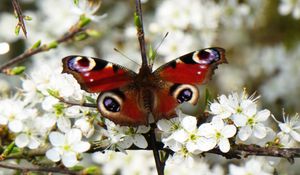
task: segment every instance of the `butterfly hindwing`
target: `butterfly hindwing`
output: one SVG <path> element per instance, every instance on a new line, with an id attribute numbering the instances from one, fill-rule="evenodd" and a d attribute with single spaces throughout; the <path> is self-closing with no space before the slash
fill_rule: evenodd
<path id="1" fill-rule="evenodd" d="M 227 62 L 225 56 L 224 49 L 220 48 L 209 48 L 189 53 L 174 60 L 164 65 L 157 69 L 154 73 L 156 75 L 162 80 L 163 80 L 164 84 L 159 90 L 154 93 L 156 98 L 153 106 L 152 113 L 154 114 L 156 121 L 163 118 L 169 119 L 175 116 L 175 108 L 180 104 L 184 102 L 188 102 L 194 105 L 198 102 L 199 94 L 198 88 L 196 86 L 204 83 L 211 79 L 212 74 L 219 64 Z"/>
<path id="2" fill-rule="evenodd" d="M 134 72 L 116 64 L 111 63 L 104 60 L 90 57 L 80 56 L 75 55 L 73 56 L 68 56 L 63 59 L 63 73 L 70 73 L 76 78 L 82 89 L 88 92 L 93 93 L 115 89 L 126 85 L 132 82 L 133 78 L 136 74 Z"/>
<path id="3" fill-rule="evenodd" d="M 97 101 L 98 108 L 103 117 L 107 118 L 111 120 L 120 125 L 128 125 L 132 126 L 141 125 L 146 125 L 148 122 L 148 115 L 149 113 L 144 106 L 142 101 L 141 100 L 140 95 L 141 95 L 139 91 L 130 89 L 129 90 L 126 86 L 125 88 L 110 90 L 112 91 L 106 91 L 101 93 L 98 98 Z"/>

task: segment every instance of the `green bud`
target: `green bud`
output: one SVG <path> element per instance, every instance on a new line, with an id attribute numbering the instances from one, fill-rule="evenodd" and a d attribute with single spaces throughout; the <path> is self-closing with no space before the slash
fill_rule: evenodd
<path id="1" fill-rule="evenodd" d="M 31 49 L 35 49 L 39 47 L 40 47 L 41 43 L 41 40 L 39 40 L 35 43 L 34 43 L 32 47 L 31 48 Z"/>
<path id="2" fill-rule="evenodd" d="M 9 71 L 10 76 L 11 75 L 19 75 L 23 73 L 25 71 L 26 67 L 24 66 L 18 66 L 13 68 Z"/>
<path id="3" fill-rule="evenodd" d="M 18 37 L 20 30 L 21 26 L 18 24 L 17 24 L 15 28 L 15 33 Z"/>
<path id="4" fill-rule="evenodd" d="M 88 37 L 89 36 L 85 33 L 80 33 L 76 35 L 75 35 L 74 39 L 77 41 L 81 41 L 87 39 Z"/>
<path id="5" fill-rule="evenodd" d="M 57 47 L 58 45 L 57 41 L 53 41 L 46 46 L 48 50 L 52 49 Z"/>
<path id="6" fill-rule="evenodd" d="M 142 24 L 141 26 L 141 21 L 139 15 L 138 17 L 137 13 L 134 13 L 134 23 L 137 28 L 141 28 Z"/>
<path id="7" fill-rule="evenodd" d="M 61 116 L 64 112 L 65 107 L 63 103 L 58 103 L 54 105 L 53 104 L 54 111 L 56 115 L 57 116 Z"/>
<path id="8" fill-rule="evenodd" d="M 149 47 L 148 56 L 149 60 L 154 61 L 154 60 L 156 56 L 156 52 L 153 50 L 152 45 L 149 45 Z"/>
<path id="9" fill-rule="evenodd" d="M 47 92 L 52 96 L 56 98 L 60 98 L 60 96 L 59 91 L 50 89 L 47 89 Z"/>
<path id="10" fill-rule="evenodd" d="M 87 29 L 86 32 L 89 36 L 94 37 L 100 37 L 101 35 L 101 33 L 95 30 L 91 29 Z"/>
<path id="11" fill-rule="evenodd" d="M 81 15 L 80 18 L 80 22 L 79 20 L 78 26 L 81 28 L 87 25 L 91 22 L 91 19 L 85 16 L 86 15 Z"/>
<path id="12" fill-rule="evenodd" d="M 32 19 L 32 17 L 28 16 L 24 16 L 23 19 L 27 21 L 31 21 Z"/>
<path id="13" fill-rule="evenodd" d="M 96 166 L 93 166 L 89 167 L 84 170 L 84 174 L 89 175 L 101 174 L 100 168 Z"/>
<path id="14" fill-rule="evenodd" d="M 74 3 L 77 7 L 79 4 L 79 0 L 73 0 Z"/>

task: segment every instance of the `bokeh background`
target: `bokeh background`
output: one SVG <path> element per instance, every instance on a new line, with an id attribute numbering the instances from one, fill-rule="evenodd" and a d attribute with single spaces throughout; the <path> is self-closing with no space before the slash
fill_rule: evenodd
<path id="1" fill-rule="evenodd" d="M 241 92 L 245 87 L 250 94 L 256 91 L 260 96 L 261 106 L 268 108 L 280 121 L 283 107 L 286 113 L 296 113 L 300 108 L 300 0 L 276 0 L 272 1 L 250 0 L 163 0 L 143 0 L 143 6 L 144 24 L 146 36 L 146 42 L 156 49 L 167 32 L 169 33 L 158 49 L 158 55 L 155 61 L 155 67 L 186 53 L 206 47 L 216 46 L 225 48 L 229 64 L 220 66 L 210 83 L 204 87 L 209 89 L 215 98 L 217 94 L 227 94 L 231 92 Z M 133 22 L 133 14 L 135 7 L 134 1 L 124 0 L 104 0 L 96 13 L 91 14 L 93 21 L 90 27 L 100 34 L 96 37 L 91 37 L 82 41 L 71 41 L 61 45 L 57 48 L 31 57 L 21 64 L 27 67 L 25 76 L 45 65 L 55 68 L 61 66 L 61 58 L 72 54 L 77 54 L 102 58 L 128 67 L 136 71 L 140 66 L 113 50 L 116 48 L 122 52 L 128 57 L 140 63 L 140 55 L 136 32 Z M 83 11 L 78 12 L 72 0 L 19 0 L 24 14 L 29 16 L 33 19 L 25 22 L 28 33 L 27 39 L 21 33 L 16 37 L 15 28 L 17 21 L 13 13 L 11 2 L 7 0 L 1 0 L 0 7 L 0 65 L 23 52 L 40 39 L 43 43 L 48 43 L 60 37 L 76 22 Z M 21 85 L 20 77 L 0 75 L 0 96 L 11 96 Z M 213 170 L 210 165 L 204 165 L 199 169 L 214 172 L 224 172 L 219 166 Z M 151 154 L 139 156 L 135 161 L 145 161 L 147 156 L 151 158 Z M 122 168 L 122 162 L 115 162 L 115 167 Z"/>

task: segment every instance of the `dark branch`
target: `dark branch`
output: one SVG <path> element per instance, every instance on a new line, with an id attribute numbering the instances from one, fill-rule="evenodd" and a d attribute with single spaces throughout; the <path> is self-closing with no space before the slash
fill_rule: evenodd
<path id="1" fill-rule="evenodd" d="M 43 172 L 56 173 L 72 175 L 77 175 L 81 174 L 80 172 L 76 172 L 68 170 L 69 169 L 65 169 L 58 167 L 46 167 L 28 166 L 29 165 L 23 166 L 19 165 L 10 163 L 2 162 L 0 162 L 0 167 L 1 167 L 9 169 L 19 170 L 23 172 Z"/>

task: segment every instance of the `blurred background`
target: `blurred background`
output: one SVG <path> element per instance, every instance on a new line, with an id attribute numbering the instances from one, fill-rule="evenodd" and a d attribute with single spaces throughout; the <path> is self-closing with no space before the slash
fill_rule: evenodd
<path id="1" fill-rule="evenodd" d="M 235 91 L 242 92 L 245 87 L 250 95 L 256 91 L 261 97 L 261 105 L 271 110 L 273 114 L 281 119 L 282 107 L 288 113 L 294 113 L 300 110 L 300 0 L 276 0 L 272 1 L 250 0 L 167 0 L 163 1 L 155 0 L 143 0 L 143 6 L 144 24 L 147 44 L 156 49 L 168 31 L 169 34 L 158 49 L 158 55 L 155 61 L 155 67 L 186 53 L 206 47 L 218 46 L 226 49 L 226 53 L 229 64 L 220 66 L 216 71 L 212 81 L 206 85 L 214 97 L 221 94 L 227 94 Z M 21 64 L 27 67 L 25 76 L 30 76 L 31 72 L 46 64 L 54 69 L 61 66 L 61 58 L 76 54 L 97 57 L 118 63 L 137 71 L 140 66 L 113 50 L 116 48 L 122 52 L 128 57 L 140 63 L 140 52 L 133 20 L 135 5 L 133 0 L 117 0 L 111 1 L 103 0 L 101 6 L 91 9 L 76 7 L 72 0 L 19 0 L 24 15 L 31 16 L 31 20 L 25 22 L 27 31 L 27 38 L 21 33 L 17 36 L 14 31 L 18 20 L 14 15 L 11 0 L 1 0 L 0 7 L 0 65 L 20 54 L 39 40 L 43 43 L 48 43 L 62 36 L 78 20 L 80 15 L 84 13 L 92 18 L 92 23 L 90 27 L 98 33 L 97 37 L 93 37 L 80 41 L 70 41 L 61 45 L 57 48 L 31 57 Z M 0 75 L 0 96 L 9 96 L 21 86 L 20 77 Z"/>
<path id="2" fill-rule="evenodd" d="M 213 81 L 208 84 L 209 88 L 215 95 L 241 90 L 246 87 L 249 93 L 256 92 L 262 96 L 263 104 L 277 114 L 281 114 L 281 109 L 285 108 L 287 112 L 295 112 L 300 106 L 299 100 L 300 96 L 300 61 L 299 57 L 300 51 L 300 1 L 285 0 L 271 1 L 248 0 L 207 1 L 203 0 L 199 1 L 191 0 L 185 1 L 173 0 L 165 1 L 143 1 L 144 19 L 147 43 L 156 48 L 165 34 L 170 33 L 158 49 L 158 55 L 155 61 L 156 65 L 160 65 L 185 53 L 206 47 L 217 46 L 225 48 L 229 64 L 220 66 L 213 77 Z M 27 73 L 37 65 L 42 64 L 59 64 L 62 57 L 71 54 L 78 54 L 97 57 L 124 64 L 137 71 L 139 66 L 115 51 L 114 47 L 118 49 L 130 58 L 140 62 L 140 56 L 136 33 L 133 23 L 134 1 L 114 0 L 116 1 L 103 1 L 99 9 L 93 14 L 94 19 L 91 27 L 101 35 L 78 42 L 70 42 L 46 53 L 42 53 L 32 57 L 22 64 L 27 66 Z M 43 43 L 47 43 L 63 35 L 78 19 L 80 15 L 72 0 L 45 0 L 41 1 L 27 0 L 20 1 L 24 15 L 30 16 L 32 20 L 25 22 L 28 34 L 27 39 L 21 33 L 16 37 L 15 28 L 17 21 L 14 15 L 10 0 L 2 0 L 0 6 L 0 64 L 20 54 L 39 40 Z M 1 75 L 0 86 L 1 94 L 14 90 L 14 86 L 18 79 Z M 82 13 L 89 13 L 86 8 Z"/>

